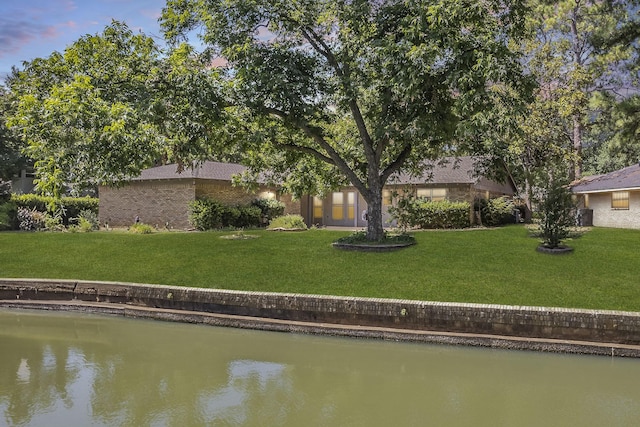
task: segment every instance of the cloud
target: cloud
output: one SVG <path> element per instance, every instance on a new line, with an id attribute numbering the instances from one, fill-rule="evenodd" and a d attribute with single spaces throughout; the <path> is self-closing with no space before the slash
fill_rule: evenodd
<path id="1" fill-rule="evenodd" d="M 36 38 L 42 36 L 53 35 L 55 28 L 49 25 L 43 25 L 23 20 L 15 20 L 6 16 L 0 16 L 0 59 L 7 54 L 12 54 L 18 52 L 24 46 Z"/>

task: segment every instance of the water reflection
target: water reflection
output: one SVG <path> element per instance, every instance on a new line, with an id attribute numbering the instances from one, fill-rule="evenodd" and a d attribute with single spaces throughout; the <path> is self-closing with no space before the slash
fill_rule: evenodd
<path id="1" fill-rule="evenodd" d="M 0 311 L 0 423 L 12 426 L 122 426 L 413 426 L 436 425 L 461 426 L 537 426 L 542 425 L 633 426 L 640 417 L 640 360 L 567 356 L 353 340 L 260 332 L 72 314 Z"/>

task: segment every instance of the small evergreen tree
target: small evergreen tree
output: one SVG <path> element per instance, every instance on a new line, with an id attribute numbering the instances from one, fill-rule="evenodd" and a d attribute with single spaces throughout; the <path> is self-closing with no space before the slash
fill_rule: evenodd
<path id="1" fill-rule="evenodd" d="M 569 236 L 570 227 L 575 225 L 574 205 L 571 194 L 566 181 L 562 179 L 552 175 L 544 186 L 540 187 L 538 205 L 540 217 L 541 236 L 543 240 L 543 245 L 548 248 L 556 248 L 560 247 L 563 240 Z"/>

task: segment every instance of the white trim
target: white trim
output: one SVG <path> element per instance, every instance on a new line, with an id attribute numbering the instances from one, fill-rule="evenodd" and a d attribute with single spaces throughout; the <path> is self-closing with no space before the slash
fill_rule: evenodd
<path id="1" fill-rule="evenodd" d="M 627 188 L 615 188 L 599 190 L 576 191 L 573 192 L 576 194 L 583 194 L 604 193 L 610 192 L 627 191 L 640 191 L 640 187 L 631 187 Z"/>

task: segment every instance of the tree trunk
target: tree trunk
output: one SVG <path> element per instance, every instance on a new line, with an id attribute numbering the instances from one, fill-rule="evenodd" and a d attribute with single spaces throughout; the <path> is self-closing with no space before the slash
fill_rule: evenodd
<path id="1" fill-rule="evenodd" d="M 379 188 L 370 191 L 369 197 L 365 199 L 368 205 L 367 241 L 378 241 L 383 239 L 384 235 L 382 207 L 382 189 L 381 186 Z"/>
<path id="2" fill-rule="evenodd" d="M 583 165 L 582 156 L 582 144 L 583 126 L 578 116 L 573 116 L 573 151 L 574 156 L 573 163 L 573 169 L 570 174 L 571 181 L 579 179 L 582 177 L 582 169 Z"/>

